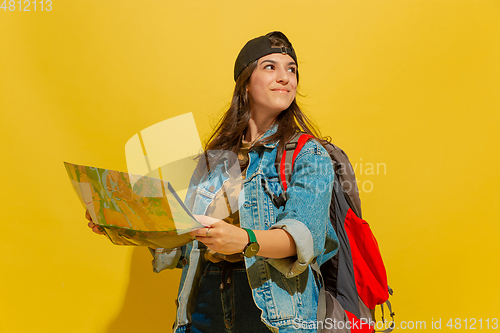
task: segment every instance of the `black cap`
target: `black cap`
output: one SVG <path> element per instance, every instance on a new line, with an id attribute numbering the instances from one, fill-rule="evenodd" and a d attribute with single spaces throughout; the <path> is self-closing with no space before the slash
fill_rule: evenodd
<path id="1" fill-rule="evenodd" d="M 296 55 L 293 47 L 271 47 L 271 42 L 270 44 L 269 37 L 274 33 L 280 33 L 288 40 L 284 34 L 278 31 L 274 31 L 262 36 L 253 39 L 247 42 L 240 52 L 236 60 L 234 68 L 234 80 L 236 81 L 238 77 L 241 73 L 249 64 L 258 59 L 266 55 L 273 53 L 280 53 L 287 54 L 297 63 Z"/>

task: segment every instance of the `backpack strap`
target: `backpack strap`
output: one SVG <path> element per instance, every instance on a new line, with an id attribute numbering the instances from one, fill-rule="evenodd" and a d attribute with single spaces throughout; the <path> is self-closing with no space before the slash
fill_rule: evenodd
<path id="1" fill-rule="evenodd" d="M 331 143 L 326 145 L 326 149 L 332 159 L 334 166 L 334 172 L 339 179 L 343 189 L 344 195 L 349 205 L 358 217 L 362 218 L 361 209 L 361 204 L 354 170 L 346 154 L 343 150 Z M 310 139 L 315 137 L 302 132 L 296 132 L 286 145 L 281 159 L 279 162 L 279 179 L 283 192 L 279 197 L 277 202 L 279 207 L 284 204 L 288 198 L 286 193 L 289 182 L 290 183 L 294 162 L 300 151 L 305 144 Z M 289 153 L 293 149 L 293 154 Z"/>
<path id="2" fill-rule="evenodd" d="M 375 330 L 375 332 L 380 333 L 389 333 L 393 331 L 395 327 L 394 315 L 395 315 L 393 311 L 392 312 L 392 308 L 391 304 L 389 300 L 386 301 L 386 302 L 382 304 L 380 305 L 382 314 L 382 322 L 385 323 L 384 312 L 384 304 L 388 307 L 390 314 L 392 320 L 390 325 L 387 329 L 379 331 L 380 330 Z M 389 286 L 390 291 L 392 291 L 392 289 L 391 290 Z M 392 292 L 390 293 L 392 296 Z"/>
<path id="3" fill-rule="evenodd" d="M 297 132 L 292 136 L 289 142 L 285 144 L 285 148 L 281 159 L 279 162 L 278 176 L 282 190 L 282 191 L 278 197 L 268 189 L 265 180 L 262 178 L 262 185 L 265 193 L 269 195 L 274 205 L 278 208 L 285 205 L 288 198 L 288 194 L 286 191 L 291 178 L 294 162 L 298 154 L 309 138 L 314 136 L 299 132 Z M 289 152 L 293 150 L 293 154 Z"/>
<path id="4" fill-rule="evenodd" d="M 278 197 L 268 189 L 265 180 L 262 178 L 262 185 L 265 193 L 269 195 L 274 205 L 278 208 L 285 205 L 288 198 L 288 194 L 286 191 L 291 178 L 294 162 L 298 154 L 307 141 L 314 136 L 300 132 L 296 132 L 292 137 L 289 142 L 285 144 L 285 148 L 281 160 L 279 163 L 278 177 L 281 185 L 282 191 Z M 293 150 L 293 154 L 289 152 Z"/>
<path id="5" fill-rule="evenodd" d="M 282 186 L 283 192 L 286 192 L 291 179 L 291 177 L 293 170 L 294 162 L 300 151 L 309 139 L 313 138 L 315 136 L 304 133 L 298 132 L 292 136 L 291 140 L 286 144 L 283 153 L 280 163 L 279 178 Z M 293 155 L 290 151 L 293 150 Z"/>
<path id="6" fill-rule="evenodd" d="M 317 321 L 320 322 L 324 322 L 326 318 L 327 307 L 325 286 L 321 272 L 321 271 L 318 264 L 315 259 L 311 263 L 310 265 L 313 271 L 316 281 L 318 281 L 320 285 L 319 295 L 318 300 L 317 317 Z"/>

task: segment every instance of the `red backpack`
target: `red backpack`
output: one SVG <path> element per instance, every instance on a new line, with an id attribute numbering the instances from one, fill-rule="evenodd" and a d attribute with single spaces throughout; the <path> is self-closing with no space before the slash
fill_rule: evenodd
<path id="1" fill-rule="evenodd" d="M 346 154 L 338 147 L 330 143 L 326 148 L 330 155 L 335 173 L 335 178 L 330 209 L 330 220 L 339 240 L 339 252 L 319 268 L 315 262 L 312 266 L 314 271 L 321 284 L 320 297 L 318 307 L 318 323 L 324 327 L 318 327 L 318 332 L 374 332 L 375 319 L 374 314 L 376 305 L 381 305 L 382 311 L 382 322 L 385 322 L 383 304 L 387 304 L 392 320 L 389 328 L 380 332 L 391 332 L 394 328 L 394 315 L 388 298 L 392 291 L 388 286 L 386 272 L 377 242 L 367 222 L 361 218 L 361 206 L 354 171 Z M 290 181 L 292 175 L 294 162 L 298 154 L 307 141 L 315 137 L 302 133 L 298 133 L 286 144 L 280 164 L 279 176 L 284 195 L 280 196 L 278 204 L 285 204 L 287 185 Z"/>

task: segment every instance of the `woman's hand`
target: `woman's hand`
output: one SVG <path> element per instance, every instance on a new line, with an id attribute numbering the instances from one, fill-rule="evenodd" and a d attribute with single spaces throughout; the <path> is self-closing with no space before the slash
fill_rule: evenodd
<path id="1" fill-rule="evenodd" d="M 248 233 L 243 229 L 228 223 L 222 220 L 215 222 L 213 218 L 201 215 L 193 215 L 201 224 L 207 225 L 207 227 L 191 231 L 190 234 L 209 248 L 221 254 L 228 254 L 241 253 L 246 245 L 248 244 Z"/>
<path id="2" fill-rule="evenodd" d="M 86 219 L 90 221 L 88 224 L 88 227 L 92 229 L 93 232 L 100 235 L 104 235 L 104 233 L 100 227 L 100 226 L 94 224 L 92 220 L 91 216 L 88 210 L 87 210 L 85 214 Z"/>

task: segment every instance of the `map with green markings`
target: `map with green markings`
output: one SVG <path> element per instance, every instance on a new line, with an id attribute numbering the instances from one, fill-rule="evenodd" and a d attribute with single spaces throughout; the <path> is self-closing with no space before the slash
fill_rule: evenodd
<path id="1" fill-rule="evenodd" d="M 189 232 L 195 229 L 203 227 L 193 216 L 176 193 L 169 182 L 161 179 L 135 175 L 123 172 L 87 166 L 73 164 L 65 162 L 65 166 L 72 185 L 84 208 L 88 210 L 94 223 L 102 228 L 105 234 L 114 244 L 121 245 L 147 246 L 155 248 L 174 248 L 188 243 L 193 239 Z"/>

